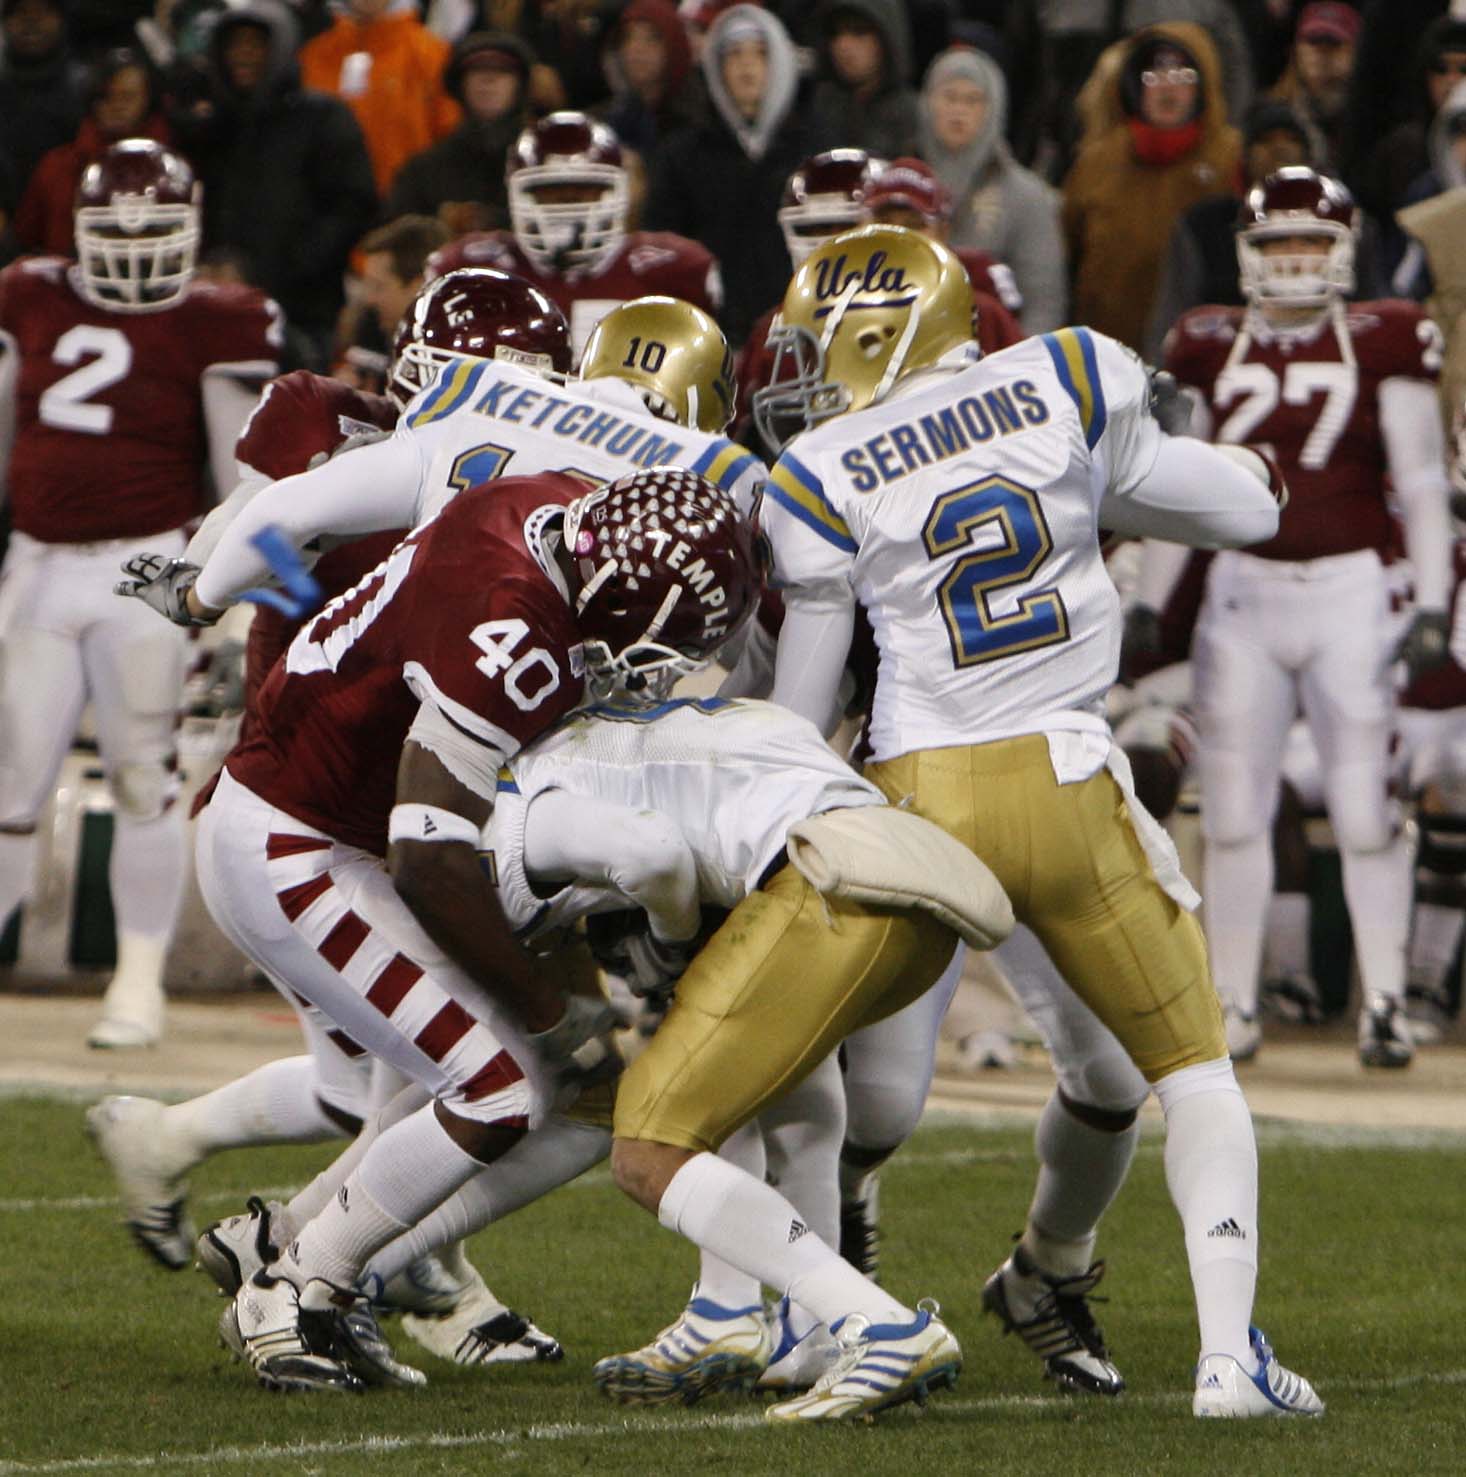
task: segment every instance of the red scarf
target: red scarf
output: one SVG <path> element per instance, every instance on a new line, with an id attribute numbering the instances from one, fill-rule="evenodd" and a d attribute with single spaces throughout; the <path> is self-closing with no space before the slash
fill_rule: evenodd
<path id="1" fill-rule="evenodd" d="M 1160 167 L 1172 165 L 1198 147 L 1202 137 L 1201 121 L 1195 119 L 1179 127 L 1162 129 L 1133 117 L 1126 120 L 1135 156 L 1144 164 Z"/>

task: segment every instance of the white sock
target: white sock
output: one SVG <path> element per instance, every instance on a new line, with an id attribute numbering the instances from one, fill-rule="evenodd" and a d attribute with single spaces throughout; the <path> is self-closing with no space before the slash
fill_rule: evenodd
<path id="1" fill-rule="evenodd" d="M 1125 1180 L 1140 1136 L 1137 1123 L 1120 1132 L 1106 1132 L 1083 1123 L 1065 1108 L 1056 1090 L 1046 1104 L 1035 1131 L 1035 1148 L 1041 1165 L 1021 1245 L 1040 1269 L 1052 1276 L 1077 1276 L 1087 1271 L 1092 1261 L 1098 1223 Z"/>
<path id="2" fill-rule="evenodd" d="M 1459 908 L 1419 901 L 1415 908 L 1409 952 L 1409 975 L 1412 981 L 1438 992 L 1443 985 L 1448 971 L 1460 946 L 1462 932 L 1466 925 L 1466 912 Z"/>
<path id="3" fill-rule="evenodd" d="M 1403 1000 L 1410 913 L 1414 887 L 1413 848 L 1403 832 L 1388 849 L 1370 852 L 1340 850 L 1343 885 L 1361 982 L 1367 1000 L 1380 995 L 1396 1001 Z"/>
<path id="4" fill-rule="evenodd" d="M 762 1282 L 700 1245 L 698 1279 L 691 1295 L 733 1310 L 762 1304 Z M 767 1178 L 767 1161 L 764 1135 L 758 1120 L 745 1124 L 726 1139 L 718 1151 L 718 1157 L 761 1183 Z"/>
<path id="5" fill-rule="evenodd" d="M 320 1277 L 339 1286 L 351 1286 L 371 1257 L 438 1206 L 444 1200 L 485 1167 L 448 1136 L 430 1103 L 377 1136 L 339 1191 L 299 1233 L 291 1251 L 304 1277 Z"/>
<path id="6" fill-rule="evenodd" d="M 833 1249 L 809 1231 L 787 1200 L 780 1193 L 712 1154 L 699 1153 L 681 1167 L 669 1182 L 657 1212 L 661 1223 L 716 1254 L 759 1281 L 787 1294 L 833 1328 L 848 1314 L 860 1312 L 874 1323 L 910 1324 L 917 1315 L 860 1274 Z"/>
<path id="7" fill-rule="evenodd" d="M 1214 982 L 1221 1000 L 1249 1015 L 1256 1014 L 1265 916 L 1273 880 L 1273 861 L 1270 837 L 1265 833 L 1242 843 L 1223 845 L 1207 841 L 1204 850 L 1204 873 L 1205 927 Z"/>
<path id="8" fill-rule="evenodd" d="M 314 1060 L 309 1054 L 271 1062 L 208 1094 L 167 1108 L 163 1116 L 164 1130 L 187 1156 L 190 1167 L 209 1155 L 225 1149 L 267 1143 L 304 1143 L 342 1137 L 342 1129 L 322 1111 L 315 1093 L 316 1074 Z"/>
<path id="9" fill-rule="evenodd" d="M 1251 1117 L 1228 1058 L 1180 1069 L 1154 1085 L 1166 1119 L 1165 1169 L 1169 1189 L 1182 1221 L 1198 1315 L 1201 1355 L 1229 1354 L 1252 1373 L 1257 1369 L 1248 1334 L 1258 1265 L 1257 1158 Z"/>
<path id="10" fill-rule="evenodd" d="M 370 1271 L 386 1281 L 424 1254 L 449 1247 L 572 1180 L 608 1156 L 610 1145 L 609 1131 L 572 1119 L 553 1116 L 540 1128 L 531 1132 L 493 1164 L 484 1167 L 438 1206 L 371 1259 Z"/>
<path id="11" fill-rule="evenodd" d="M 1267 914 L 1263 973 L 1269 979 L 1311 977 L 1310 929 L 1311 925 L 1311 900 L 1306 892 L 1275 892 L 1269 904 Z"/>
<path id="12" fill-rule="evenodd" d="M 0 933 L 6 928 L 14 911 L 32 895 L 36 848 L 35 833 L 19 834 L 0 831 Z"/>
<path id="13" fill-rule="evenodd" d="M 145 821 L 117 814 L 109 865 L 109 883 L 119 935 L 133 934 L 160 939 L 165 952 L 175 930 L 186 878 L 187 859 L 183 812 L 175 805 L 155 819 Z"/>

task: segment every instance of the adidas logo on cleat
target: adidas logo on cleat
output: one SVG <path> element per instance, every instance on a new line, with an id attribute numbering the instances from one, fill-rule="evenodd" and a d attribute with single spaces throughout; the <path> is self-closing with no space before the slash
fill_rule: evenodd
<path id="1" fill-rule="evenodd" d="M 1233 1218 L 1230 1217 L 1209 1230 L 1207 1234 L 1208 1239 L 1215 1238 L 1227 1238 L 1246 1239 L 1246 1233 Z"/>

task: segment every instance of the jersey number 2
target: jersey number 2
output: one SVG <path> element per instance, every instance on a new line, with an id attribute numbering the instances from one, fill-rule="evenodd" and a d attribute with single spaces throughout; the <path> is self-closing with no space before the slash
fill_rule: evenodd
<path id="1" fill-rule="evenodd" d="M 57 342 L 51 360 L 60 365 L 76 365 L 86 358 L 91 360 L 49 386 L 39 398 L 39 420 L 46 425 L 58 429 L 105 436 L 113 427 L 114 407 L 93 402 L 88 399 L 124 379 L 132 366 L 132 349 L 127 337 L 118 329 L 95 325 L 78 325 L 65 332 Z"/>
<path id="2" fill-rule="evenodd" d="M 996 474 L 942 495 L 934 504 L 922 531 L 928 557 L 933 560 L 960 553 L 938 587 L 938 604 L 946 626 L 955 665 L 959 668 L 1000 659 L 1069 640 L 1069 619 L 1060 593 L 1052 587 L 1019 595 L 1012 613 L 994 614 L 991 596 L 1030 581 L 1053 549 L 1053 541 L 1036 492 Z M 1000 541 L 990 548 L 966 553 L 976 537 L 995 532 Z"/>

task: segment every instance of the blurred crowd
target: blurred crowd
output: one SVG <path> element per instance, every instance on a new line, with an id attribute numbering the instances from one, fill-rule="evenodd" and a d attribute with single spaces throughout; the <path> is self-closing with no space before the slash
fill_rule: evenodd
<path id="1" fill-rule="evenodd" d="M 1114 0 L 776 0 L 768 6 L 692 0 L 59 0 L 4 0 L 0 96 L 0 257 L 70 250 L 72 200 L 82 168 L 116 138 L 145 135 L 172 144 L 204 182 L 206 266 L 264 288 L 286 311 L 295 362 L 326 368 L 358 339 L 372 352 L 354 309 L 385 317 L 363 238 L 374 232 L 412 279 L 413 249 L 510 224 L 503 164 L 524 125 L 557 109 L 578 108 L 610 125 L 631 165 L 630 225 L 692 237 L 724 264 L 721 320 L 736 348 L 786 283 L 790 264 L 775 218 L 789 176 L 804 158 L 838 146 L 927 160 L 952 196 L 951 244 L 981 249 L 1013 268 L 1027 332 L 1083 321 L 1157 359 L 1166 328 L 1191 305 L 1240 302 L 1232 242 L 1237 200 L 1250 184 L 1284 163 L 1309 163 L 1346 181 L 1366 213 L 1357 295 L 1432 298 L 1448 335 L 1466 301 L 1466 274 L 1443 195 L 1466 180 L 1466 22 L 1442 0 L 1373 0 L 1359 8 L 1332 0 Z M 416 232 L 379 233 L 409 215 Z"/>

